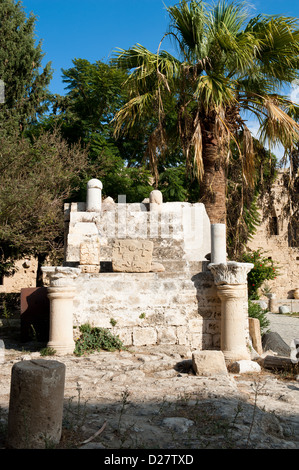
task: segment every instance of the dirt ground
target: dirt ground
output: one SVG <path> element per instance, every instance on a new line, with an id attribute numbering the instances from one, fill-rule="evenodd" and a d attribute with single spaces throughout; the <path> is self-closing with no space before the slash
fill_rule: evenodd
<path id="1" fill-rule="evenodd" d="M 112 352 L 103 351 L 80 357 L 73 355 L 63 357 L 47 356 L 42 359 L 61 361 L 66 367 L 62 436 L 59 444 L 53 445 L 46 443 L 45 447 L 63 449 L 100 449 L 104 452 L 114 449 L 156 449 L 160 450 L 217 449 L 299 449 L 299 384 L 296 373 L 274 373 L 266 369 L 254 374 L 233 374 L 205 377 L 195 375 L 192 368 L 191 352 L 183 347 L 155 346 Z M 5 337 L 5 356 L 0 366 L 0 448 L 5 449 L 11 375 L 13 363 L 24 360 L 35 360 L 42 357 L 32 344 L 21 345 Z"/>

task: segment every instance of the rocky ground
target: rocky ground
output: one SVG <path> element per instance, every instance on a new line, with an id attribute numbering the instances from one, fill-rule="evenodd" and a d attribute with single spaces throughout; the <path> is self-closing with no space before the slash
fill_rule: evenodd
<path id="1" fill-rule="evenodd" d="M 49 360 L 57 360 L 66 364 L 65 396 L 62 438 L 58 448 L 69 449 L 117 449 L 159 449 L 163 450 L 210 449 L 299 449 L 299 383 L 296 378 L 298 373 L 275 373 L 264 369 L 259 373 L 204 377 L 194 375 L 190 351 L 182 347 L 167 347 L 160 347 L 132 349 L 127 351 L 107 352 L 103 351 L 82 357 L 72 356 L 60 357 L 50 356 L 42 358 Z M 9 401 L 11 370 L 14 362 L 39 358 L 41 353 L 30 351 L 29 345 L 20 346 L 7 339 L 5 343 L 5 357 L 0 367 L 0 448 L 5 449 L 5 436 Z"/>

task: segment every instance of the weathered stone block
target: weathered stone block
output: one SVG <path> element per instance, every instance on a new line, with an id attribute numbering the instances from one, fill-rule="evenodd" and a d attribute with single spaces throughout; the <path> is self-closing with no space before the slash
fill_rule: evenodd
<path id="1" fill-rule="evenodd" d="M 177 329 L 177 335 L 178 343 L 179 345 L 183 345 L 187 344 L 187 328 L 184 326 L 178 326 Z"/>
<path id="2" fill-rule="evenodd" d="M 161 344 L 176 344 L 177 340 L 177 338 L 175 328 L 171 327 L 163 327 L 158 329 L 158 343 Z"/>
<path id="3" fill-rule="evenodd" d="M 188 321 L 188 325 L 191 332 L 198 333 L 202 333 L 203 327 L 203 322 L 202 318 L 193 318 Z"/>
<path id="4" fill-rule="evenodd" d="M 95 241 L 85 241 L 87 242 L 82 242 L 80 245 L 80 265 L 99 265 L 100 263 L 100 243 Z"/>
<path id="5" fill-rule="evenodd" d="M 192 363 L 193 369 L 196 375 L 205 376 L 210 376 L 222 374 L 226 375 L 228 373 L 224 357 L 222 351 L 194 351 L 192 355 Z"/>
<path id="6" fill-rule="evenodd" d="M 133 328 L 133 345 L 136 346 L 153 345 L 157 343 L 157 334 L 155 329 L 151 327 L 146 327 L 144 328 Z"/>
<path id="7" fill-rule="evenodd" d="M 190 346 L 192 350 L 201 349 L 203 348 L 203 334 L 201 333 L 194 333 L 190 332 L 188 336 L 189 342 L 190 342 Z"/>
<path id="8" fill-rule="evenodd" d="M 113 247 L 112 254 L 112 267 L 114 272 L 150 272 L 152 263 L 153 242 L 146 240 L 127 240 L 116 240 Z"/>
<path id="9" fill-rule="evenodd" d="M 132 344 L 132 332 L 130 329 L 126 328 L 117 328 L 119 329 L 115 329 L 114 334 L 118 336 L 125 346 L 131 346 Z"/>

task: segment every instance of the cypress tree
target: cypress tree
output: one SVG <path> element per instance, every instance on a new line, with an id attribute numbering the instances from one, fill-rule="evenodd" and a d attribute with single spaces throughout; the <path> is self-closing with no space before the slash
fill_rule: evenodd
<path id="1" fill-rule="evenodd" d="M 0 103 L 0 126 L 3 129 L 10 130 L 13 122 L 21 131 L 25 129 L 27 124 L 35 120 L 41 114 L 45 111 L 47 106 L 48 86 L 52 76 L 51 63 L 49 62 L 43 67 L 42 62 L 44 56 L 41 46 L 41 40 L 36 44 L 35 31 L 36 18 L 32 13 L 27 17 L 20 1 L 10 0 L 0 0 L 0 79 L 5 85 L 4 103 Z"/>

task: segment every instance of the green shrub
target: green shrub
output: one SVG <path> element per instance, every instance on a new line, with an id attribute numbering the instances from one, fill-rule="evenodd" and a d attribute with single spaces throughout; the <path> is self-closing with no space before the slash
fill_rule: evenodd
<path id="1" fill-rule="evenodd" d="M 45 347 L 40 350 L 40 354 L 42 357 L 47 356 L 54 356 L 56 354 L 56 350 L 50 347 Z"/>
<path id="2" fill-rule="evenodd" d="M 261 250 L 254 251 L 243 254 L 242 261 L 248 263 L 253 263 L 254 265 L 253 269 L 248 273 L 248 296 L 250 300 L 258 300 L 259 298 L 258 290 L 266 280 L 271 280 L 275 279 L 278 274 L 278 266 L 274 264 L 273 260 L 266 257 L 262 255 Z"/>
<path id="3" fill-rule="evenodd" d="M 112 334 L 108 329 L 97 327 L 92 327 L 88 324 L 84 324 L 79 327 L 81 333 L 80 337 L 76 340 L 74 354 L 80 356 L 86 353 L 91 353 L 97 351 L 104 350 L 111 351 L 120 350 L 125 348 L 122 342 L 119 337 Z"/>
<path id="4" fill-rule="evenodd" d="M 261 336 L 269 331 L 270 322 L 267 317 L 266 315 L 267 311 L 267 309 L 263 309 L 259 304 L 260 303 L 255 303 L 249 300 L 248 303 L 248 316 L 252 318 L 257 318 L 260 322 L 260 324 Z"/>

